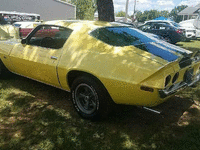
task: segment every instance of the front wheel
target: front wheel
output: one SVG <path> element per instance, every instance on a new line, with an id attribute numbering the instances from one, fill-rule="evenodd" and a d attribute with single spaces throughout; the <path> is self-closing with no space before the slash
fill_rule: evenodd
<path id="1" fill-rule="evenodd" d="M 0 61 L 0 75 L 1 77 L 2 69 L 2 65 Z"/>
<path id="2" fill-rule="evenodd" d="M 107 115 L 104 113 L 108 112 L 108 108 L 110 99 L 108 94 L 104 87 L 95 79 L 90 77 L 84 76 L 80 77 L 79 77 L 73 82 L 71 90 L 72 94 L 72 98 L 74 106 L 78 113 L 83 117 L 89 119 L 95 119 L 99 117 L 104 117 L 101 115 Z"/>

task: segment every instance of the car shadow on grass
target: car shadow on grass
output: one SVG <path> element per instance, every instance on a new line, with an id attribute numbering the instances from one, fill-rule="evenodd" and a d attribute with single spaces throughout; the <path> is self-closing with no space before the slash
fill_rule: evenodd
<path id="1" fill-rule="evenodd" d="M 92 121 L 83 119 L 76 113 L 70 100 L 70 94 L 66 92 L 37 82 L 15 75 L 11 75 L 11 78 L 5 78 L 0 80 L 1 90 L 0 100 L 4 100 L 1 104 L 6 106 L 0 109 L 0 149 L 4 150 L 11 149 L 61 149 L 65 150 L 78 149 L 85 149 L 89 150 L 100 149 L 173 149 L 171 143 L 183 149 L 187 147 L 182 145 L 184 140 L 188 140 L 194 133 L 193 141 L 188 141 L 189 146 L 194 142 L 198 143 L 195 146 L 199 144 L 197 140 L 200 136 L 196 135 L 199 131 L 198 129 L 200 122 L 199 120 L 195 120 L 195 116 L 199 115 L 199 111 L 193 104 L 189 98 L 182 98 L 177 96 L 158 106 L 156 109 L 163 110 L 163 115 L 155 114 L 133 106 L 117 105 L 115 110 L 107 116 L 107 119 L 96 121 Z"/>

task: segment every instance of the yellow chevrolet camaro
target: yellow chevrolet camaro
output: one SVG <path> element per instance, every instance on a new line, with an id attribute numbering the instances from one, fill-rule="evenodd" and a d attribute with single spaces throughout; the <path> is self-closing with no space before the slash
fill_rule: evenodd
<path id="1" fill-rule="evenodd" d="M 88 21 L 50 21 L 38 26 L 24 39 L 12 39 L 0 41 L 0 69 L 6 67 L 9 71 L 59 88 L 67 91 L 71 91 L 73 103 L 78 113 L 85 118 L 92 118 L 103 115 L 109 110 L 112 103 L 152 107 L 157 105 L 163 102 L 171 96 L 185 87 L 190 86 L 198 82 L 200 77 L 200 61 L 199 54 L 178 47 L 161 40 L 157 37 L 143 32 L 137 29 L 126 26 L 121 26 L 115 23 Z"/>

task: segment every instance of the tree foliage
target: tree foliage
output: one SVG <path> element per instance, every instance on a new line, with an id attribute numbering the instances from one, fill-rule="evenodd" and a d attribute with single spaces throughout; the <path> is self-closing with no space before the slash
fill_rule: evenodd
<path id="1" fill-rule="evenodd" d="M 138 21 L 138 22 L 142 22 L 141 19 L 141 17 L 143 13 L 141 11 L 137 11 L 136 16 L 136 17 Z M 131 18 L 133 17 L 132 15 Z"/>
<path id="2" fill-rule="evenodd" d="M 118 11 L 120 12 L 116 13 L 116 17 L 125 17 L 125 15 L 126 15 L 124 11 Z"/>
<path id="3" fill-rule="evenodd" d="M 176 22 L 180 22 L 182 20 L 182 16 L 179 16 L 178 13 L 189 6 L 185 5 L 180 5 L 182 6 L 178 6 L 173 9 L 170 14 L 170 17 Z"/>
<path id="4" fill-rule="evenodd" d="M 97 0 L 73 0 L 69 1 L 67 0 L 63 0 L 61 1 L 69 2 L 75 5 L 76 5 L 76 18 L 82 20 L 93 20 L 94 18 L 94 14 L 97 9 L 97 4 L 96 6 Z"/>
<path id="5" fill-rule="evenodd" d="M 160 10 L 159 16 L 164 16 L 162 17 L 168 18 L 170 14 L 169 11 L 165 10 L 161 11 Z"/>
<path id="6" fill-rule="evenodd" d="M 139 11 L 137 12 L 136 17 L 139 22 L 143 22 L 154 19 L 158 17 L 162 16 L 166 18 L 169 18 L 175 21 L 176 22 L 180 22 L 182 20 L 182 16 L 178 16 L 178 13 L 187 7 L 186 5 L 181 5 L 183 6 L 178 6 L 171 10 L 173 11 L 170 12 L 166 10 L 159 11 L 157 10 L 151 10 L 149 11 L 147 10 L 143 12 Z"/>
<path id="7" fill-rule="evenodd" d="M 98 10 L 98 17 L 100 21 L 113 21 L 115 20 L 114 15 L 114 11 L 113 0 L 63 0 L 61 1 L 69 2 L 75 5 L 76 5 L 76 17 L 77 19 L 86 20 L 93 20 L 95 11 Z M 145 21 L 154 19 L 158 17 L 162 16 L 166 18 L 170 18 L 174 20 L 175 22 L 179 22 L 182 20 L 182 16 L 178 16 L 178 13 L 187 7 L 186 5 L 183 5 L 175 7 L 171 12 L 170 12 L 166 10 L 159 11 L 157 10 L 147 10 L 143 12 L 139 11 L 137 12 L 136 17 L 139 23 L 140 22 L 145 22 Z M 123 11 L 119 11 L 116 15 L 116 17 L 125 17 L 125 12 Z"/>

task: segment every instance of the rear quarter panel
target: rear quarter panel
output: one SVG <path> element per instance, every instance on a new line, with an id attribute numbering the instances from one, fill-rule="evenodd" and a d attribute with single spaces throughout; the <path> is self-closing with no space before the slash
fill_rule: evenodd
<path id="1" fill-rule="evenodd" d="M 121 47 L 114 47 L 94 38 L 87 33 L 82 30 L 72 33 L 72 34 L 64 46 L 64 51 L 61 57 L 58 67 L 58 73 L 61 85 L 65 90 L 70 90 L 70 87 L 68 86 L 67 77 L 68 72 L 72 70 L 76 70 L 86 72 L 91 74 L 97 77 L 101 81 L 108 91 L 112 98 L 116 103 L 131 104 L 138 104 L 144 105 L 150 97 L 153 99 L 158 99 L 158 95 L 157 92 L 153 93 L 148 93 L 145 91 L 141 91 L 140 87 L 141 82 L 153 74 L 161 68 L 166 62 L 161 59 L 157 58 L 161 63 L 152 60 L 154 56 L 133 46 Z M 155 81 L 158 87 L 161 86 L 159 78 L 159 81 Z M 163 75 L 161 78 L 163 79 Z"/>

